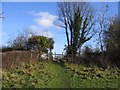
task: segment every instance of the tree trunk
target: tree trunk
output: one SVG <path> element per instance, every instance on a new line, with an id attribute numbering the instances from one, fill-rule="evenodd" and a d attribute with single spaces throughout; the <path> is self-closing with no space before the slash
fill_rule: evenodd
<path id="1" fill-rule="evenodd" d="M 36 51 L 37 53 L 37 60 L 40 61 L 41 59 L 41 54 L 42 54 L 40 50 L 37 49 Z"/>

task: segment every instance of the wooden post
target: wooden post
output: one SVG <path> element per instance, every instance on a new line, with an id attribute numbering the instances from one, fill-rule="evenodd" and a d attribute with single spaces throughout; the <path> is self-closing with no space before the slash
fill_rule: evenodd
<path id="1" fill-rule="evenodd" d="M 54 59 L 55 57 L 55 62 L 56 60 L 56 51 L 54 55 L 55 55 Z"/>

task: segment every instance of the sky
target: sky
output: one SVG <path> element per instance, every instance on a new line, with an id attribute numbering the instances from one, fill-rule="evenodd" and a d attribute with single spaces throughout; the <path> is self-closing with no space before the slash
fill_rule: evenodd
<path id="1" fill-rule="evenodd" d="M 4 19 L 0 20 L 2 21 L 2 31 L 0 31 L 0 35 L 2 38 L 2 42 L 0 42 L 0 44 L 5 45 L 9 44 L 7 42 L 13 38 L 11 37 L 15 37 L 20 33 L 18 32 L 23 32 L 25 30 L 29 30 L 34 33 L 38 35 L 41 35 L 49 37 L 53 37 L 53 38 L 55 42 L 54 49 L 53 48 L 53 53 L 62 53 L 63 51 L 64 46 L 66 43 L 65 30 L 59 27 L 54 25 L 54 22 L 58 19 L 57 12 L 57 7 L 56 2 L 21 2 L 2 2 L 2 11 L 4 12 L 3 17 L 4 15 Z M 98 2 L 100 3 L 92 3 L 93 6 L 97 8 L 98 6 L 98 8 L 102 6 L 107 4 L 109 6 L 109 10 L 108 15 L 113 16 L 117 14 L 118 12 L 118 4 L 117 2 L 107 3 L 102 3 Z M 94 37 L 89 43 L 85 43 L 92 45 L 94 47 L 98 46 L 96 45 L 98 44 L 94 43 Z M 1 24 L 0 27 L 1 29 Z"/>

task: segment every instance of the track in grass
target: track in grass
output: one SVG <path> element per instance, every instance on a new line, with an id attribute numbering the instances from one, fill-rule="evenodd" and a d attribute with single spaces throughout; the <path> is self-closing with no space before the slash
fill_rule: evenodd
<path id="1" fill-rule="evenodd" d="M 5 88 L 108 88 L 106 87 L 114 88 L 118 88 L 119 84 L 120 76 L 119 78 L 120 72 L 120 70 L 119 69 L 115 70 L 103 70 L 99 68 L 90 68 L 82 66 L 75 64 L 66 64 L 62 66 L 60 64 L 47 62 L 38 62 L 36 63 L 32 62 L 28 64 L 24 64 L 24 62 L 21 67 L 11 70 L 3 70 L 2 86 Z"/>

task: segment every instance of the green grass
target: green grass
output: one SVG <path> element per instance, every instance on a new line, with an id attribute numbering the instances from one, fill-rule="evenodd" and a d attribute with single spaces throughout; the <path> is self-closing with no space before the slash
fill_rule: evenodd
<path id="1" fill-rule="evenodd" d="M 120 89 L 120 76 L 119 78 L 120 74 L 120 70 L 118 69 L 111 69 L 111 70 L 99 68 L 95 67 L 97 68 L 92 68 L 81 66 L 83 65 L 69 64 L 68 63 L 66 64 L 65 65 L 67 69 L 67 71 L 70 71 L 71 72 L 70 76 L 71 74 L 71 83 L 70 87 L 73 88 L 117 88 L 119 87 Z"/>
<path id="2" fill-rule="evenodd" d="M 25 87 L 30 88 L 68 88 L 68 77 L 66 73 L 65 74 L 65 69 L 63 68 L 59 65 L 53 63 L 47 62 L 38 62 L 40 63 L 35 64 L 37 63 L 30 63 L 25 65 L 24 62 L 22 66 L 22 67 L 14 69 L 15 70 L 7 71 L 8 70 L 4 71 L 3 72 L 3 87 L 6 88 L 12 87 L 19 88 L 27 88 Z"/>
<path id="3" fill-rule="evenodd" d="M 120 70 L 118 69 L 107 70 L 107 69 L 104 70 L 100 68 L 91 68 L 85 67 L 81 65 L 74 64 L 70 64 L 66 63 L 63 67 L 58 64 L 54 63 L 46 62 L 30 62 L 29 64 L 25 64 L 23 63 L 21 67 L 10 70 L 3 70 L 2 74 L 3 76 L 2 84 L 3 88 L 108 88 L 106 87 L 113 88 L 118 88 L 119 84 L 120 78 L 119 79 Z"/>

